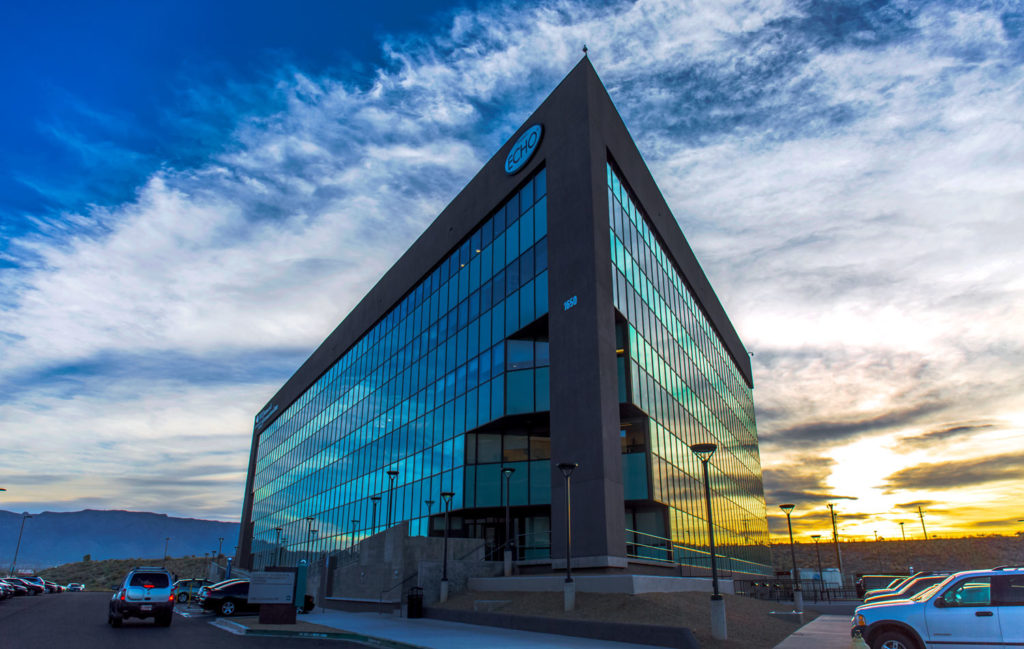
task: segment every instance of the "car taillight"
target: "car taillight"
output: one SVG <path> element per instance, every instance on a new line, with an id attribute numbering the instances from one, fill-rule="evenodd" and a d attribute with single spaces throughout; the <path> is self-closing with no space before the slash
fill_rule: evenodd
<path id="1" fill-rule="evenodd" d="M 173 602 L 175 601 L 175 596 L 172 591 L 172 593 L 173 594 L 169 595 L 168 601 Z"/>
<path id="2" fill-rule="evenodd" d="M 120 595 L 120 599 L 121 601 L 125 601 L 125 594 L 122 590 L 122 592 Z"/>
<path id="3" fill-rule="evenodd" d="M 144 584 L 143 587 L 147 589 L 150 589 L 154 587 L 154 585 L 152 584 Z"/>

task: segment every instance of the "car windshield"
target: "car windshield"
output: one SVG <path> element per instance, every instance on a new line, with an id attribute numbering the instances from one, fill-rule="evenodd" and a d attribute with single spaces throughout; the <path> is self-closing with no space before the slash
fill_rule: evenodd
<path id="1" fill-rule="evenodd" d="M 933 576 L 929 577 L 923 577 L 913 581 L 902 588 L 900 592 L 905 594 L 912 595 L 928 588 L 944 580 L 946 576 Z"/>
<path id="2" fill-rule="evenodd" d="M 135 573 L 130 581 L 129 586 L 134 587 L 165 588 L 169 586 L 169 579 L 167 575 L 163 573 Z"/>
<path id="3" fill-rule="evenodd" d="M 222 581 L 209 586 L 210 589 L 219 589 L 231 584 L 243 580 L 236 578 L 226 580 Z"/>
<path id="4" fill-rule="evenodd" d="M 928 599 L 932 597 L 942 584 L 941 581 L 940 583 L 936 583 L 928 587 L 922 591 L 911 597 L 910 599 L 914 601 L 923 601 Z"/>

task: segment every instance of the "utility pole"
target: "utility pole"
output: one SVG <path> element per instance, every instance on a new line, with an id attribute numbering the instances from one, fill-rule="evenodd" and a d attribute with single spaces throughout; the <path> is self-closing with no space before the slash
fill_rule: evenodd
<path id="1" fill-rule="evenodd" d="M 904 526 L 905 524 L 904 522 L 900 522 L 899 524 L 901 528 L 902 540 L 905 541 L 906 539 Z"/>
<path id="2" fill-rule="evenodd" d="M 843 569 L 837 530 L 836 515 L 834 510 L 835 504 L 833 503 L 828 503 L 828 507 L 830 511 L 833 532 L 834 544 L 837 566 L 840 574 L 840 578 L 842 579 Z"/>
<path id="3" fill-rule="evenodd" d="M 28 512 L 24 512 L 22 516 L 22 520 L 15 552 L 10 571 L 11 577 L 15 576 L 15 569 L 21 541 L 24 528 L 25 520 L 32 517 Z"/>
<path id="4" fill-rule="evenodd" d="M 918 510 L 925 541 L 928 537 L 926 529 L 921 506 L 918 506 Z"/>

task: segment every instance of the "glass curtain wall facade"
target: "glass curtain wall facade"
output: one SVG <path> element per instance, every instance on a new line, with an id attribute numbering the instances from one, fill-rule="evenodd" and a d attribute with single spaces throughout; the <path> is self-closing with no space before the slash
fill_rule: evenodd
<path id="1" fill-rule="evenodd" d="M 521 430 L 518 435 L 466 434 L 503 417 L 548 410 L 549 388 L 546 329 L 537 324 L 548 313 L 546 172 L 542 167 L 474 230 L 259 435 L 253 485 L 252 536 L 253 569 L 275 564 L 280 552 L 286 565 L 307 554 L 338 550 L 393 523 L 409 521 L 411 535 L 428 534 L 429 516 L 443 512 L 440 492 L 453 491 L 452 510 L 496 504 L 498 465 L 506 458 L 518 468 L 511 486 L 514 504 L 550 502 L 549 486 L 534 486 L 531 473 L 548 477 L 550 455 L 547 429 Z M 522 330 L 532 324 L 532 336 L 524 339 Z M 398 471 L 392 486 L 387 471 Z"/>
<path id="2" fill-rule="evenodd" d="M 641 411 L 628 422 L 625 416 L 622 430 L 627 506 L 627 527 L 649 538 L 670 539 L 676 558 L 690 550 L 695 557 L 706 552 L 707 529 L 701 464 L 687 445 L 711 441 L 719 446 L 709 465 L 716 541 L 719 553 L 733 559 L 735 568 L 747 572 L 771 574 L 763 490 L 751 389 L 654 233 L 649 221 L 612 163 L 607 166 L 614 305 L 618 312 L 618 350 L 621 400 Z M 641 459 L 649 455 L 650 489 L 646 495 Z M 648 454 L 639 453 L 646 445 Z"/>

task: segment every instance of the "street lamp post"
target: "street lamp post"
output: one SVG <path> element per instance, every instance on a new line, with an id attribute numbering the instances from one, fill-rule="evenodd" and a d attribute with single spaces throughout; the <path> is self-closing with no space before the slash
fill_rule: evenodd
<path id="1" fill-rule="evenodd" d="M 786 514 L 789 533 L 791 554 L 793 568 L 792 572 L 793 582 L 794 583 L 793 590 L 794 607 L 799 612 L 803 612 L 803 599 L 796 565 L 795 552 L 791 521 L 791 513 L 795 507 L 795 504 L 786 503 L 778 506 Z"/>
<path id="2" fill-rule="evenodd" d="M 308 516 L 304 518 L 307 522 L 307 530 L 306 557 L 307 567 L 309 564 L 310 550 L 312 535 L 313 527 L 312 527 L 315 520 L 314 516 Z"/>
<path id="3" fill-rule="evenodd" d="M 224 540 L 223 536 L 218 538 L 219 543 L 218 546 L 217 554 L 218 560 L 222 553 L 222 545 Z"/>
<path id="4" fill-rule="evenodd" d="M 571 543 L 571 496 L 570 487 L 571 477 L 580 464 L 577 463 L 562 462 L 557 465 L 565 480 L 566 552 L 566 576 L 564 586 L 564 611 L 573 611 L 575 604 L 575 583 L 572 578 L 571 567 L 572 558 Z"/>
<path id="5" fill-rule="evenodd" d="M 835 509 L 835 503 L 828 503 L 827 505 L 830 511 L 830 515 L 833 532 L 833 536 L 837 567 L 839 569 L 841 584 L 843 579 L 843 568 L 840 548 L 838 536 Z"/>
<path id="6" fill-rule="evenodd" d="M 689 447 L 702 463 L 706 509 L 707 515 L 710 563 L 712 576 L 713 593 L 710 600 L 712 636 L 715 639 L 727 639 L 727 623 L 724 599 L 719 591 L 716 554 L 713 529 L 713 520 L 708 463 L 717 448 L 717 444 L 709 443 L 697 443 Z"/>
<path id="7" fill-rule="evenodd" d="M 825 590 L 824 587 L 824 578 L 819 547 L 818 543 L 821 537 L 821 534 L 815 534 L 810 536 L 814 541 L 816 554 L 817 558 L 819 579 L 819 592 L 823 600 Z"/>
<path id="8" fill-rule="evenodd" d="M 376 495 L 370 498 L 372 505 L 371 531 L 371 535 L 376 533 L 376 526 L 377 508 L 382 496 Z"/>
<path id="9" fill-rule="evenodd" d="M 906 539 L 904 526 L 906 522 L 900 522 L 899 524 L 901 528 L 901 532 L 902 540 L 905 541 Z"/>
<path id="10" fill-rule="evenodd" d="M 162 562 L 162 567 L 166 565 L 167 554 L 170 537 L 165 537 L 165 543 Z"/>
<path id="11" fill-rule="evenodd" d="M 359 519 L 351 519 L 352 527 L 352 532 L 350 545 L 350 549 L 354 548 L 357 530 L 359 522 Z"/>
<path id="12" fill-rule="evenodd" d="M 449 586 L 447 576 L 448 552 L 449 521 L 450 507 L 451 501 L 455 492 L 447 491 L 440 494 L 442 498 L 445 508 L 444 529 L 443 556 L 443 562 L 442 577 L 440 585 L 440 603 L 447 602 Z"/>
<path id="13" fill-rule="evenodd" d="M 16 574 L 15 571 L 16 564 L 25 523 L 25 520 L 32 517 L 28 512 L 23 512 L 22 519 L 18 539 L 10 571 L 10 573 L 13 577 Z"/>
<path id="14" fill-rule="evenodd" d="M 282 527 L 275 527 L 274 530 L 276 533 L 275 545 L 276 549 L 276 556 L 274 565 L 279 567 L 281 558 L 281 537 Z"/>
<path id="15" fill-rule="evenodd" d="M 435 501 L 431 499 L 429 499 L 424 501 L 424 504 L 426 504 L 428 508 L 428 519 L 432 514 L 432 507 L 434 503 L 435 505 Z"/>
<path id="16" fill-rule="evenodd" d="M 399 473 L 397 470 L 388 470 L 387 474 L 389 478 L 388 503 L 387 504 L 387 514 L 386 518 L 387 522 L 386 529 L 390 528 L 392 523 L 393 499 L 393 491 L 396 479 Z"/>
<path id="17" fill-rule="evenodd" d="M 515 472 L 515 468 L 511 467 L 502 467 L 501 472 L 504 479 L 503 483 L 505 512 L 505 543 L 503 556 L 504 564 L 504 576 L 511 577 L 512 557 L 512 540 L 510 536 L 510 477 Z"/>

